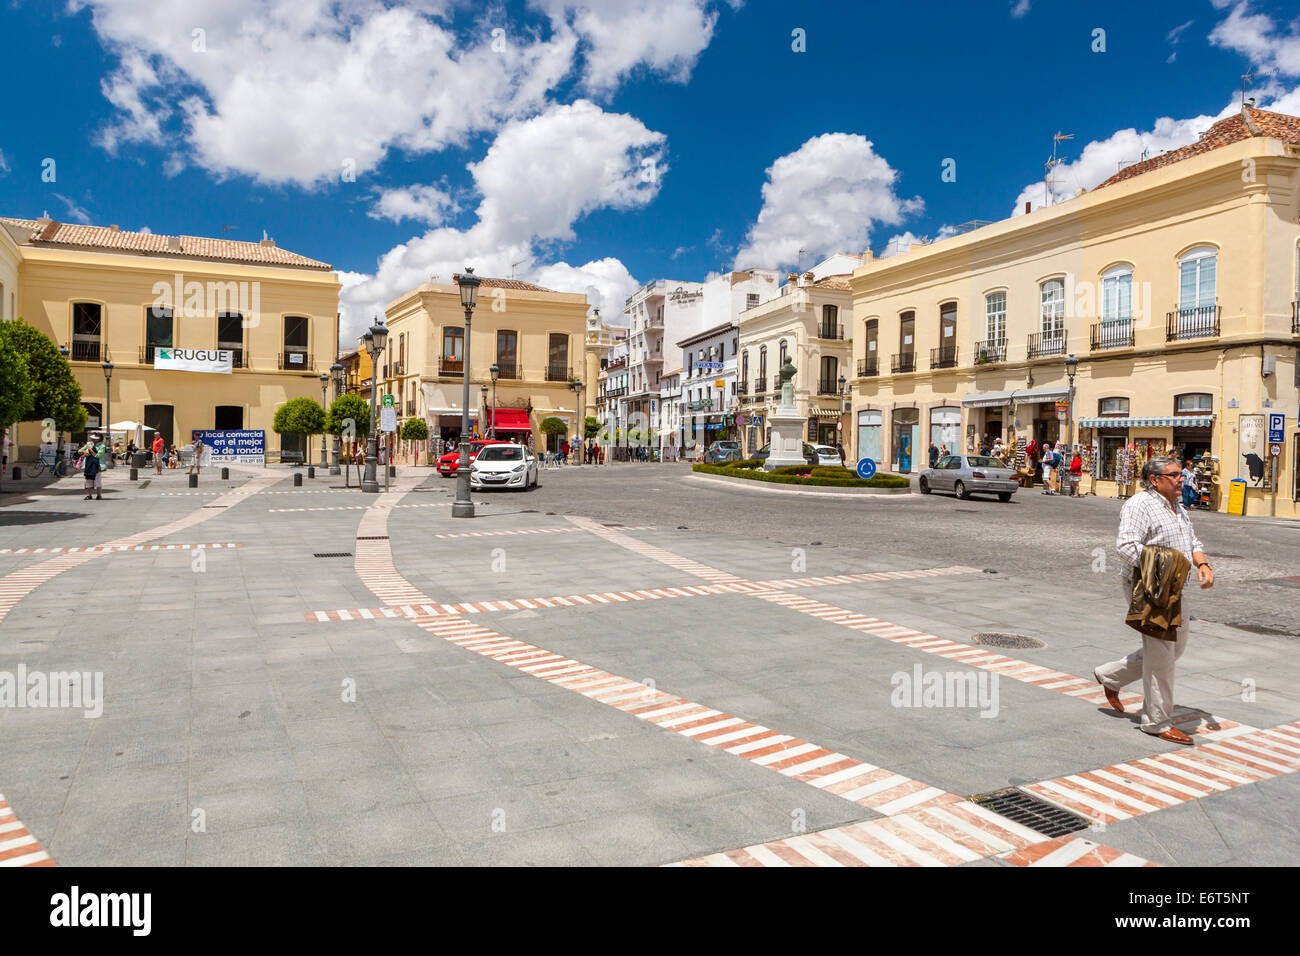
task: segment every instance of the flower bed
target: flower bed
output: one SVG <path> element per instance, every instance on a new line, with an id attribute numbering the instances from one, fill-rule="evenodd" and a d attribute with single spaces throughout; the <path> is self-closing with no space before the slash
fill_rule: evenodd
<path id="1" fill-rule="evenodd" d="M 911 485 L 907 478 L 889 474 L 878 474 L 867 480 L 859 479 L 854 472 L 846 468 L 827 466 L 796 466 L 779 468 L 769 472 L 761 471 L 762 462 L 758 460 L 747 460 L 722 464 L 695 464 L 692 471 L 727 477 L 795 485 L 868 488 L 906 488 Z"/>

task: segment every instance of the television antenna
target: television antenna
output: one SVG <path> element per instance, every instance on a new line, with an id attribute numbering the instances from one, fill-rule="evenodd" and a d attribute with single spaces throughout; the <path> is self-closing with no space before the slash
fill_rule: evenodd
<path id="1" fill-rule="evenodd" d="M 1246 90 L 1248 81 L 1257 76 L 1268 76 L 1277 74 L 1277 69 L 1267 71 L 1253 71 L 1241 75 L 1242 82 L 1241 101 L 1241 109 L 1244 110 L 1246 105 Z M 1252 98 L 1251 105 L 1255 102 Z"/>
<path id="2" fill-rule="evenodd" d="M 1073 134 L 1064 134 L 1058 131 L 1053 138 L 1053 152 L 1051 157 L 1045 164 L 1044 182 L 1045 194 L 1044 206 L 1052 206 L 1051 195 L 1051 185 L 1056 181 L 1051 178 L 1051 172 L 1054 167 L 1064 162 L 1064 158 L 1058 158 L 1058 146 L 1059 142 L 1073 138 Z"/>
<path id="3" fill-rule="evenodd" d="M 234 225 L 222 225 L 221 229 L 222 237 L 223 239 L 226 232 L 228 231 L 237 229 L 238 227 Z"/>
<path id="4" fill-rule="evenodd" d="M 511 272 L 511 279 L 515 279 L 515 271 L 517 266 L 523 263 L 528 260 L 521 260 L 512 263 Z"/>

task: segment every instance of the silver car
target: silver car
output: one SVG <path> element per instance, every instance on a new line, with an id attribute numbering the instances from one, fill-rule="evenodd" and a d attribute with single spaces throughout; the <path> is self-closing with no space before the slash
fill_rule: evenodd
<path id="1" fill-rule="evenodd" d="M 484 490 L 492 488 L 505 488 L 517 490 L 526 490 L 539 486 L 539 470 L 538 461 L 531 449 L 515 444 L 496 444 L 484 446 L 470 466 L 470 485 L 472 490 Z"/>
<path id="2" fill-rule="evenodd" d="M 924 470 L 919 476 L 919 489 L 923 495 L 934 491 L 952 491 L 959 499 L 968 499 L 972 493 L 995 493 L 1002 502 L 1008 502 L 1019 486 L 1015 472 L 996 458 L 974 455 L 949 455 L 940 459 L 934 468 Z"/>

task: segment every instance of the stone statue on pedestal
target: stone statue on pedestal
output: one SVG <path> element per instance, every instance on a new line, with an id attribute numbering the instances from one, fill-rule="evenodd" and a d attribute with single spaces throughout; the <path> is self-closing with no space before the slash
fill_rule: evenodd
<path id="1" fill-rule="evenodd" d="M 780 368 L 779 373 L 781 385 L 781 408 L 793 408 L 793 379 L 797 370 L 787 355 L 785 364 Z"/>

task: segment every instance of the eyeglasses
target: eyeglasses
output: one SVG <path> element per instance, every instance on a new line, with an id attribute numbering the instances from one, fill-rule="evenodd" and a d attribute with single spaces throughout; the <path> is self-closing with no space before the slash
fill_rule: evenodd
<path id="1" fill-rule="evenodd" d="M 1184 477 L 1181 471 L 1179 472 L 1167 473 L 1159 473 L 1152 477 L 1160 477 L 1173 478 L 1181 481 Z"/>

